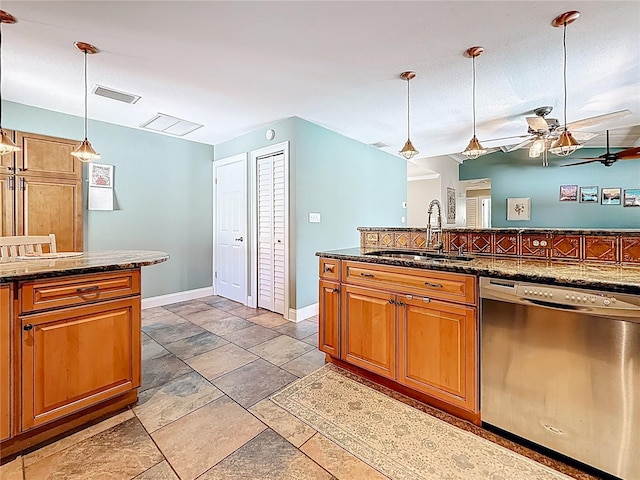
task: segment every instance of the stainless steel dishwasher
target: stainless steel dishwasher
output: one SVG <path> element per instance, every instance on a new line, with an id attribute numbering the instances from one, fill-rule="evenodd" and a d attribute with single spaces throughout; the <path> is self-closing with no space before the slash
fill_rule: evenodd
<path id="1" fill-rule="evenodd" d="M 640 479 L 640 296 L 494 279 L 480 278 L 481 313 L 481 415 L 482 421 L 570 457 L 613 475 L 628 479 Z"/>

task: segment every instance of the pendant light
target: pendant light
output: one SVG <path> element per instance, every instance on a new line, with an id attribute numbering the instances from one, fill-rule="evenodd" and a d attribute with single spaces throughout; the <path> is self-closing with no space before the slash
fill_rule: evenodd
<path id="1" fill-rule="evenodd" d="M 75 42 L 75 46 L 84 53 L 84 139 L 82 142 L 71 154 L 83 162 L 89 162 L 100 158 L 100 154 L 95 151 L 88 140 L 87 135 L 87 121 L 88 123 L 87 111 L 87 54 L 98 54 L 98 49 L 92 45 L 82 42 Z"/>
<path id="2" fill-rule="evenodd" d="M 407 140 L 402 149 L 399 153 L 406 159 L 408 160 L 412 158 L 420 152 L 415 149 L 410 139 L 410 99 L 409 82 L 416 76 L 415 72 L 411 71 L 408 71 L 401 73 L 400 78 L 407 81 Z"/>
<path id="3" fill-rule="evenodd" d="M 566 43 L 566 27 L 575 21 L 579 16 L 579 11 L 569 11 L 558 16 L 550 23 L 555 27 L 563 27 L 563 66 L 564 100 L 564 130 L 558 139 L 551 145 L 550 152 L 559 156 L 566 156 L 571 154 L 583 146 L 571 135 L 567 128 L 567 66 Z"/>
<path id="4" fill-rule="evenodd" d="M 2 107 L 1 84 L 1 49 L 2 41 L 1 24 L 5 23 L 10 24 L 14 24 L 17 20 L 12 15 L 7 12 L 0 10 L 0 155 L 10 154 L 19 151 L 20 149 L 9 137 L 6 132 L 2 128 Z"/>
<path id="5" fill-rule="evenodd" d="M 465 156 L 469 159 L 476 159 L 480 156 L 486 154 L 487 150 L 483 148 L 476 136 L 476 120 L 475 97 L 475 86 L 476 82 L 475 67 L 475 58 L 481 55 L 484 51 L 483 47 L 479 46 L 469 47 L 464 53 L 464 56 L 472 59 L 472 100 L 473 122 L 473 136 L 467 147 L 462 153 Z"/>

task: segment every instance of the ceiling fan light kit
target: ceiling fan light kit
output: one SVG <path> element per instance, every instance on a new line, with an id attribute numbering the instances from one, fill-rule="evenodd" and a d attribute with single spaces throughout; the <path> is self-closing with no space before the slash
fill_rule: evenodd
<path id="1" fill-rule="evenodd" d="M 462 154 L 469 159 L 476 159 L 480 156 L 486 154 L 487 150 L 483 148 L 476 136 L 476 120 L 475 97 L 476 76 L 475 73 L 475 58 L 479 56 L 484 52 L 484 48 L 480 46 L 469 47 L 464 53 L 464 56 L 472 59 L 472 101 L 473 123 L 473 137 L 465 149 Z"/>
<path id="2" fill-rule="evenodd" d="M 1 26 L 3 23 L 10 24 L 15 24 L 17 21 L 15 17 L 7 12 L 0 10 L 0 155 L 10 154 L 19 151 L 20 149 L 9 137 L 6 132 L 1 126 L 2 122 L 2 107 L 1 84 L 1 51 L 2 39 Z"/>
<path id="3" fill-rule="evenodd" d="M 402 148 L 398 153 L 408 160 L 416 156 L 419 152 L 413 145 L 410 139 L 410 96 L 409 83 L 411 79 L 415 78 L 416 74 L 412 71 L 406 71 L 400 74 L 401 80 L 406 80 L 407 84 L 407 140 Z"/>
<path id="4" fill-rule="evenodd" d="M 84 139 L 71 154 L 73 156 L 84 162 L 90 162 L 99 159 L 100 155 L 92 146 L 88 139 L 88 125 L 87 104 L 88 100 L 87 95 L 87 54 L 96 54 L 100 51 L 94 46 L 84 42 L 74 42 L 77 49 L 84 53 Z"/>
<path id="5" fill-rule="evenodd" d="M 567 68 L 566 29 L 567 26 L 575 21 L 579 16 L 579 11 L 570 11 L 562 14 L 553 19 L 552 24 L 553 27 L 563 27 L 563 74 L 564 96 L 564 130 L 558 139 L 554 142 L 549 150 L 552 153 L 559 156 L 568 156 L 584 146 L 574 139 L 572 135 L 567 128 Z"/>

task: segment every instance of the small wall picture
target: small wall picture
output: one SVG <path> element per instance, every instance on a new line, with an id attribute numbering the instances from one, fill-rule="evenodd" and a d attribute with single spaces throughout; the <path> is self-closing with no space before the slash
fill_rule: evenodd
<path id="1" fill-rule="evenodd" d="M 89 163 L 89 186 L 94 187 L 112 187 L 113 165 L 109 165 L 101 164 Z"/>
<path id="2" fill-rule="evenodd" d="M 624 207 L 640 207 L 640 189 L 624 189 Z"/>
<path id="3" fill-rule="evenodd" d="M 615 188 L 603 187 L 601 190 L 601 205 L 621 205 L 621 188 Z"/>
<path id="4" fill-rule="evenodd" d="M 559 201 L 577 201 L 578 195 L 578 185 L 560 185 L 560 192 Z"/>
<path id="5" fill-rule="evenodd" d="M 456 218 L 456 198 L 455 189 L 447 186 L 447 197 L 446 224 L 455 224 Z"/>
<path id="6" fill-rule="evenodd" d="M 526 221 L 530 220 L 531 199 L 527 197 L 528 198 L 507 198 L 507 220 L 520 221 Z"/>
<path id="7" fill-rule="evenodd" d="M 598 203 L 599 198 L 598 197 L 598 186 L 580 186 L 580 203 Z"/>

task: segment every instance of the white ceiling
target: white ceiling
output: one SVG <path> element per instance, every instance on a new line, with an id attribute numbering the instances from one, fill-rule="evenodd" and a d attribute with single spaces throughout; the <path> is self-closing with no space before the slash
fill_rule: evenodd
<path id="1" fill-rule="evenodd" d="M 16 25 L 3 25 L 3 97 L 8 100 L 76 115 L 83 115 L 83 58 L 73 45 L 76 40 L 93 43 L 102 53 L 89 57 L 89 82 L 142 96 L 134 106 L 90 95 L 89 117 L 134 128 L 160 112 L 205 125 L 184 138 L 211 144 L 220 143 L 276 120 L 296 115 L 365 143 L 383 142 L 389 145 L 385 150 L 396 154 L 406 139 L 406 83 L 397 77 L 404 70 L 416 70 L 417 76 L 411 83 L 411 138 L 423 157 L 460 152 L 471 138 L 471 61 L 463 57 L 464 49 L 481 44 L 486 52 L 476 60 L 478 137 L 482 139 L 526 134 L 525 118 L 536 106 L 553 105 L 552 117 L 562 120 L 562 29 L 549 25 L 554 16 L 575 8 L 582 16 L 567 29 L 568 67 L 568 122 L 627 108 L 632 114 L 600 129 L 640 125 L 640 1 L 468 1 L 336 1 L 229 1 L 127 1 L 3 1 L 0 7 L 19 18 Z"/>

